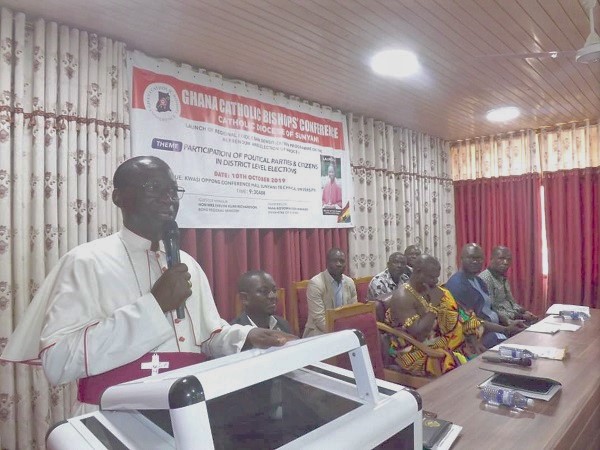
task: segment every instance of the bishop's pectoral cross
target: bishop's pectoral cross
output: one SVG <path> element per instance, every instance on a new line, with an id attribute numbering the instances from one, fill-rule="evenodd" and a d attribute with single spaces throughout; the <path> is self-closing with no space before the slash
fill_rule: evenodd
<path id="1" fill-rule="evenodd" d="M 146 370 L 151 370 L 151 375 L 155 375 L 159 373 L 159 369 L 165 369 L 169 367 L 169 362 L 160 362 L 158 353 L 153 353 L 151 362 L 141 363 L 141 369 Z"/>

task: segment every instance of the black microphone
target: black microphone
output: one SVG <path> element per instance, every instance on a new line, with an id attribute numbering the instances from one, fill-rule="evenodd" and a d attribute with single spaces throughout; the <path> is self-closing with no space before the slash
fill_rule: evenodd
<path id="1" fill-rule="evenodd" d="M 488 355 L 482 355 L 483 360 L 490 362 L 497 363 L 505 363 L 518 365 L 528 367 L 532 365 L 532 359 L 528 357 L 516 358 Z"/>
<path id="2" fill-rule="evenodd" d="M 180 235 L 178 226 L 175 220 L 169 220 L 164 224 L 163 235 L 163 242 L 164 244 L 168 269 L 180 263 L 180 247 L 179 243 L 180 239 Z M 185 319 L 185 310 L 184 303 L 176 309 L 176 314 L 178 319 Z"/>

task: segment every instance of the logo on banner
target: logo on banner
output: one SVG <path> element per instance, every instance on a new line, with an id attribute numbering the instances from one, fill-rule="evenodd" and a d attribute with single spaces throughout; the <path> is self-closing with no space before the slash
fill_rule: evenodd
<path id="1" fill-rule="evenodd" d="M 350 203 L 348 202 L 347 201 L 346 205 L 339 214 L 337 219 L 337 223 L 351 223 Z"/>
<path id="2" fill-rule="evenodd" d="M 179 117 L 181 108 L 180 101 L 175 89 L 169 85 L 164 83 L 152 83 L 144 90 L 144 105 L 145 109 L 152 112 L 154 116 L 161 120 L 170 120 Z"/>

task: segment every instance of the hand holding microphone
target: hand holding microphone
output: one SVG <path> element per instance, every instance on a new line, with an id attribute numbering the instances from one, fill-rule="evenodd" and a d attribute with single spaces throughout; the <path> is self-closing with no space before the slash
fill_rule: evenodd
<path id="1" fill-rule="evenodd" d="M 176 222 L 173 219 L 165 224 L 163 235 L 163 239 L 167 260 L 168 269 L 155 283 L 151 291 L 164 312 L 177 309 L 177 318 L 181 319 L 185 318 L 185 309 L 184 302 L 192 293 L 190 280 L 191 276 L 186 265 L 180 262 L 179 247 L 179 230 Z"/>

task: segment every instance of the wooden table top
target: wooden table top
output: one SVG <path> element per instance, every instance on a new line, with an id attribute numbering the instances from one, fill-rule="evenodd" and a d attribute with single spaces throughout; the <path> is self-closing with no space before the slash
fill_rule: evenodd
<path id="1" fill-rule="evenodd" d="M 451 449 L 512 449 L 571 448 L 574 442 L 581 442 L 583 438 L 580 434 L 585 428 L 593 441 L 600 432 L 600 348 L 600 310 L 592 309 L 590 319 L 582 323 L 582 327 L 576 332 L 561 331 L 553 335 L 540 333 L 522 332 L 506 341 L 508 343 L 567 348 L 566 358 L 561 361 L 537 359 L 530 368 L 485 362 L 479 357 L 426 385 L 418 390 L 422 397 L 424 410 L 435 412 L 440 417 L 464 427 Z M 492 374 L 487 370 L 500 366 L 506 372 L 549 378 L 559 381 L 563 388 L 548 402 L 534 399 L 534 405 L 524 411 L 516 411 L 503 407 L 487 405 L 480 398 L 478 385 Z M 590 421 L 599 422 L 593 425 Z"/>

